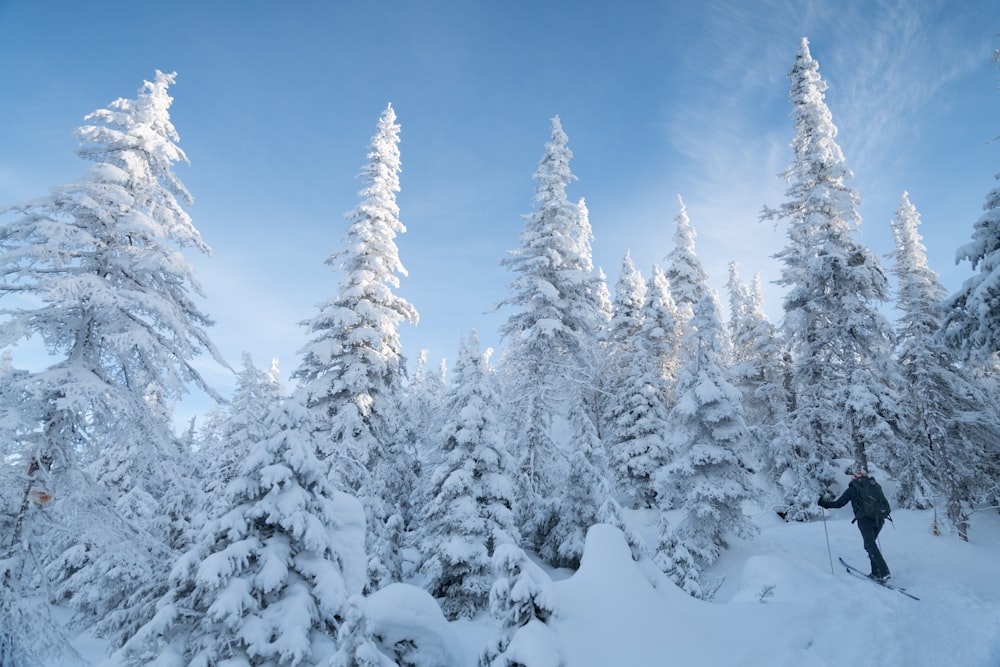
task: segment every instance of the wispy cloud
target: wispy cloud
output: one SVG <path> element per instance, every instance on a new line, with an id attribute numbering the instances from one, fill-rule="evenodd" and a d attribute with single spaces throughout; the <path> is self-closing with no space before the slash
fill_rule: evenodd
<path id="1" fill-rule="evenodd" d="M 793 129 L 789 120 L 788 76 L 800 38 L 810 38 L 813 55 L 819 60 L 821 74 L 830 85 L 827 97 L 847 160 L 858 176 L 854 184 L 866 199 L 869 192 L 887 190 L 876 222 L 888 221 L 899 192 L 894 184 L 886 189 L 877 184 L 880 177 L 900 172 L 901 146 L 924 130 L 929 104 L 939 103 L 949 84 L 983 63 L 989 44 L 967 44 L 967 31 L 958 28 L 970 18 L 941 1 L 915 3 L 898 0 L 834 3 L 815 0 L 793 3 L 770 1 L 740 4 L 712 3 L 692 45 L 678 64 L 680 85 L 665 108 L 662 126 L 666 140 L 678 157 L 668 181 L 677 192 L 662 192 L 664 183 L 649 184 L 647 197 L 634 207 L 658 212 L 666 227 L 675 210 L 664 210 L 678 192 L 683 195 L 698 235 L 697 250 L 716 288 L 725 284 L 727 262 L 738 261 L 745 279 L 760 271 L 771 316 L 780 310 L 781 292 L 769 282 L 777 278 L 779 267 L 770 257 L 785 244 L 783 231 L 756 219 L 763 205 L 779 204 L 787 186 L 777 175 L 788 166 Z M 886 252 L 891 239 L 886 226 L 877 228 L 878 252 Z"/>
<path id="2" fill-rule="evenodd" d="M 840 28 L 835 34 L 837 40 L 815 56 L 820 62 L 821 72 L 831 84 L 828 101 L 841 134 L 840 142 L 850 165 L 859 173 L 875 172 L 881 163 L 892 161 L 896 146 L 921 130 L 913 123 L 951 82 L 984 63 L 989 44 L 971 44 L 960 36 L 956 24 L 965 17 L 946 2 L 903 2 L 899 0 L 882 0 L 862 5 L 852 5 L 838 17 Z"/>

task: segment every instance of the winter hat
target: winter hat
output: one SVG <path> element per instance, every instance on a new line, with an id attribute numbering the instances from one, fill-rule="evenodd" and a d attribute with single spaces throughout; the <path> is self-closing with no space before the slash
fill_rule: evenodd
<path id="1" fill-rule="evenodd" d="M 860 468 L 855 470 L 851 470 L 847 473 L 852 475 L 852 479 L 856 479 L 867 475 L 866 470 Z"/>

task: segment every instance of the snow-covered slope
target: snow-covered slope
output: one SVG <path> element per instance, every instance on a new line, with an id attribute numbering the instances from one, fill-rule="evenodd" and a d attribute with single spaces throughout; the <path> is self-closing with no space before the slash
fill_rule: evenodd
<path id="1" fill-rule="evenodd" d="M 970 544 L 952 535 L 933 535 L 931 512 L 897 511 L 880 539 L 895 582 L 921 598 L 920 602 L 845 574 L 836 562 L 838 554 L 861 568 L 868 568 L 859 533 L 846 512 L 832 512 L 826 524 L 835 566 L 831 568 L 823 523 L 785 523 L 777 518 L 758 517 L 762 531 L 755 540 L 734 544 L 711 574 L 726 578 L 713 603 L 697 601 L 663 581 L 654 588 L 632 557 L 619 531 L 608 526 L 596 526 L 589 532 L 585 556 L 579 570 L 555 585 L 561 615 L 554 625 L 566 667 L 660 667 L 668 665 L 815 667 L 851 665 L 889 667 L 997 667 L 1000 663 L 1000 578 L 996 570 L 1000 557 L 1000 515 L 991 511 L 977 515 Z M 464 654 L 462 665 L 475 665 L 475 654 Z"/>
<path id="2" fill-rule="evenodd" d="M 976 513 L 968 544 L 951 534 L 933 535 L 933 512 L 897 511 L 879 539 L 896 583 L 920 597 L 920 602 L 845 574 L 835 562 L 838 555 L 862 569 L 868 566 L 859 533 L 845 510 L 830 512 L 826 523 L 786 523 L 766 512 L 755 518 L 762 531 L 754 540 L 735 542 L 709 574 L 724 580 L 713 602 L 699 601 L 684 594 L 649 567 L 634 562 L 619 530 L 606 525 L 594 526 L 588 534 L 585 555 L 578 572 L 551 572 L 559 613 L 552 632 L 565 667 L 664 667 L 677 664 L 716 667 L 840 667 L 844 665 L 890 667 L 997 667 L 1000 663 L 1000 514 L 992 510 Z M 406 622 L 419 630 L 419 641 L 433 648 L 441 638 L 458 667 L 475 667 L 481 647 L 498 631 L 492 618 L 444 623 L 436 609 L 429 609 L 413 586 L 398 585 L 379 592 L 367 611 L 377 625 L 384 623 L 397 634 L 406 633 Z M 104 659 L 101 643 L 82 635 L 77 646 L 95 666 Z M 653 525 L 653 517 L 635 512 L 629 516 L 638 527 Z M 542 661 L 552 650 L 539 650 L 535 667 L 552 664 Z M 444 653 L 436 648 L 425 664 L 437 664 Z"/>

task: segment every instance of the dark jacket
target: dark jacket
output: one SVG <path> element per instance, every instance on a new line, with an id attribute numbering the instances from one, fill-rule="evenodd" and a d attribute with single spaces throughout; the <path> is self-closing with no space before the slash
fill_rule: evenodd
<path id="1" fill-rule="evenodd" d="M 827 508 L 840 508 L 847 504 L 847 502 L 851 502 L 854 515 L 856 519 L 861 516 L 862 512 L 858 487 L 858 479 L 853 479 L 840 497 L 833 501 L 823 500 L 819 502 L 820 506 Z"/>

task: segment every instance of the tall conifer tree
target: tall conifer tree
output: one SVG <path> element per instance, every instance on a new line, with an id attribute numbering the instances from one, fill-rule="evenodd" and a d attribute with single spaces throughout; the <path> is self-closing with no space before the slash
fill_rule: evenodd
<path id="1" fill-rule="evenodd" d="M 701 580 L 705 568 L 713 564 L 734 536 L 748 537 L 754 533 L 753 523 L 743 513 L 742 502 L 751 497 L 749 476 L 741 466 L 736 455 L 742 448 L 747 432 L 742 410 L 740 391 L 725 379 L 726 340 L 714 296 L 708 293 L 694 308 L 685 343 L 686 360 L 679 374 L 676 405 L 669 416 L 674 427 L 673 445 L 676 455 L 673 461 L 661 470 L 660 484 L 673 490 L 663 494 L 680 493 L 683 518 L 676 528 L 676 540 L 666 540 L 662 546 L 670 552 L 659 557 L 665 563 L 674 563 L 666 569 L 678 584 L 696 596 L 705 596 L 706 590 Z"/>
<path id="2" fill-rule="evenodd" d="M 360 592 L 362 580 L 364 513 L 356 499 L 334 489 L 327 472 L 328 465 L 316 458 L 315 415 L 296 399 L 289 399 L 267 416 L 267 435 L 242 461 L 225 494 L 226 510 L 203 527 L 194 546 L 177 560 L 169 574 L 170 587 L 158 603 L 157 614 L 127 641 L 118 654 L 129 664 L 263 664 L 292 666 L 309 663 L 328 647 L 347 611 L 349 597 Z"/>
<path id="3" fill-rule="evenodd" d="M 6 209 L 0 235 L 0 295 L 23 300 L 5 309 L 0 327 L 0 348 L 37 335 L 53 360 L 44 369 L 10 375 L 25 428 L 19 435 L 32 484 L 47 490 L 53 499 L 46 510 L 58 526 L 43 543 L 47 552 L 35 555 L 44 561 L 56 556 L 52 566 L 58 580 L 75 577 L 71 601 L 92 622 L 104 611 L 123 605 L 127 594 L 157 575 L 165 544 L 176 540 L 175 528 L 187 520 L 177 513 L 195 504 L 182 497 L 189 492 L 181 480 L 187 461 L 170 424 L 170 404 L 195 386 L 216 397 L 194 366 L 194 359 L 206 351 L 225 366 L 205 330 L 213 323 L 194 303 L 201 290 L 184 251 L 209 252 L 187 211 L 193 199 L 173 170 L 176 163 L 187 161 L 169 114 L 172 99 L 167 92 L 176 75 L 157 72 L 153 80 L 144 82 L 134 99 L 119 99 L 87 116 L 76 132 L 78 156 L 91 163 L 77 181 L 51 189 L 50 195 Z"/>
<path id="4" fill-rule="evenodd" d="M 786 222 L 789 243 L 777 256 L 784 265 L 779 283 L 789 287 L 784 302 L 784 333 L 793 361 L 792 376 L 796 407 L 792 415 L 793 440 L 789 474 L 783 474 L 788 517 L 798 519 L 820 516 L 814 498 L 841 486 L 832 464 L 835 458 L 852 455 L 856 465 L 867 468 L 869 448 L 894 439 L 892 427 L 894 398 L 891 393 L 891 327 L 879 310 L 888 295 L 888 282 L 874 254 L 853 238 L 861 224 L 858 193 L 847 184 L 853 176 L 836 141 L 837 130 L 823 96 L 827 87 L 809 50 L 808 41 L 803 39 L 789 76 L 796 134 L 792 142 L 793 162 L 785 174 L 790 183 L 786 201 L 777 209 L 765 209 L 762 218 Z"/>
<path id="5" fill-rule="evenodd" d="M 956 263 L 965 260 L 970 262 L 972 270 L 979 273 L 964 282 L 961 288 L 948 298 L 948 309 L 945 315 L 945 329 L 946 339 L 954 347 L 967 353 L 983 357 L 1000 351 L 1000 184 L 987 193 L 983 206 L 984 212 L 974 224 L 971 241 L 959 247 L 956 253 Z M 994 60 L 1000 64 L 1000 50 L 996 50 Z M 994 177 L 1000 179 L 1000 172 Z"/>
<path id="6" fill-rule="evenodd" d="M 934 505 L 939 492 L 945 500 L 947 516 L 966 540 L 971 509 L 979 501 L 984 500 L 998 469 L 989 448 L 1000 439 L 1000 425 L 990 407 L 989 397 L 979 384 L 971 380 L 938 335 L 943 312 L 944 288 L 926 262 L 925 250 L 918 228 L 920 222 L 917 210 L 904 192 L 892 225 L 896 246 L 893 272 L 897 278 L 897 306 L 900 312 L 898 357 L 902 372 L 903 385 L 899 395 L 905 441 L 893 453 L 890 468 L 898 480 L 897 497 L 901 506 L 925 509 Z"/>
<path id="7" fill-rule="evenodd" d="M 674 220 L 675 230 L 673 238 L 674 246 L 665 259 L 666 266 L 665 275 L 670 286 L 671 293 L 679 311 L 681 320 L 684 325 L 691 318 L 693 306 L 705 296 L 708 282 L 707 275 L 695 250 L 696 231 L 692 225 L 682 198 L 678 195 L 679 210 Z"/>
<path id="8" fill-rule="evenodd" d="M 401 521 L 399 514 L 411 495 L 412 481 L 401 476 L 413 470 L 412 455 L 394 413 L 407 372 L 398 329 L 401 322 L 417 323 L 417 309 L 393 292 L 405 270 L 400 260 L 394 237 L 407 231 L 400 220 L 396 194 L 399 190 L 400 155 L 398 146 L 400 129 L 391 103 L 382 114 L 369 147 L 368 162 L 362 169 L 361 204 L 346 214 L 348 225 L 342 249 L 332 254 L 325 262 L 341 273 L 337 294 L 319 306 L 319 314 L 304 323 L 312 337 L 302 351 L 303 359 L 293 376 L 301 381 L 308 407 L 316 413 L 323 433 L 319 443 L 322 456 L 331 458 L 337 483 L 359 495 L 369 515 L 370 555 L 383 552 L 381 541 L 392 538 Z M 400 578 L 397 562 L 373 564 L 373 585 Z"/>
<path id="9" fill-rule="evenodd" d="M 442 460 L 434 472 L 431 482 L 432 494 L 421 521 L 425 562 L 423 568 L 428 577 L 427 587 L 435 597 L 441 598 L 442 609 L 448 618 L 471 618 L 488 607 L 490 589 L 493 583 L 492 560 L 497 547 L 506 544 L 518 545 L 520 538 L 515 522 L 516 495 L 513 479 L 513 463 L 503 441 L 503 431 L 499 416 L 499 403 L 477 336 L 474 332 L 462 346 L 446 408 L 448 418 L 443 430 Z"/>
<path id="10" fill-rule="evenodd" d="M 534 539 L 553 519 L 549 491 L 557 486 L 552 477 L 564 456 L 559 450 L 573 443 L 563 443 L 554 425 L 569 414 L 570 409 L 580 404 L 594 405 L 592 395 L 596 384 L 599 332 L 607 326 L 606 291 L 602 274 L 594 269 L 590 253 L 591 233 L 584 206 L 569 201 L 565 189 L 575 178 L 569 166 L 572 153 L 558 116 L 552 120 L 551 136 L 535 174 L 535 211 L 526 215 L 519 248 L 502 261 L 514 275 L 509 285 L 509 296 L 498 305 L 516 308 L 500 329 L 508 345 L 501 363 L 510 442 L 518 461 L 523 513 L 520 523 L 526 539 Z M 596 410 L 588 409 L 588 419 L 596 420 Z"/>

